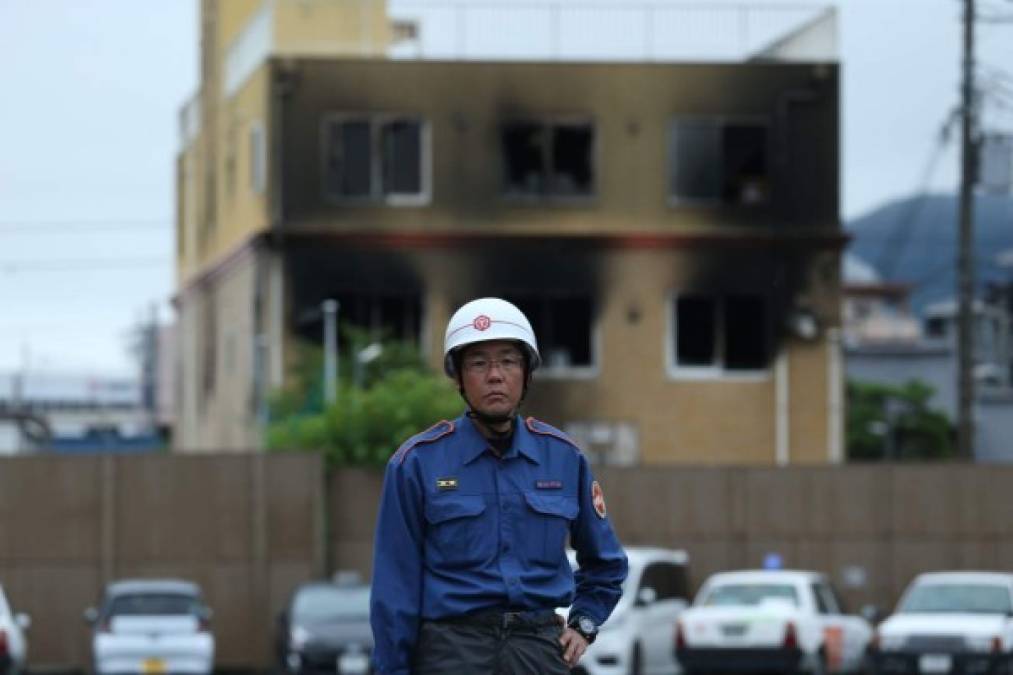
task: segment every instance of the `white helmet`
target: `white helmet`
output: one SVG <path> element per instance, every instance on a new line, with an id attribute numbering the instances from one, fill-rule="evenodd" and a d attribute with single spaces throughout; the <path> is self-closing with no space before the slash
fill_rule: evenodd
<path id="1" fill-rule="evenodd" d="M 537 369 L 541 362 L 535 335 L 529 322 L 523 313 L 513 304 L 502 299 L 489 297 L 477 299 L 467 303 L 457 310 L 451 318 L 446 329 L 444 349 L 444 370 L 449 377 L 456 377 L 453 354 L 457 349 L 473 343 L 498 340 L 507 340 L 521 342 L 528 356 L 529 373 Z"/>

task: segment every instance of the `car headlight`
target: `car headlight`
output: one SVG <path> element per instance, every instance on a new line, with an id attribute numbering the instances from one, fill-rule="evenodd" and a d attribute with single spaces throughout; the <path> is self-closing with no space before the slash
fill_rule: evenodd
<path id="1" fill-rule="evenodd" d="M 879 649 L 882 651 L 894 651 L 902 649 L 905 645 L 906 641 L 906 637 L 902 635 L 879 634 Z"/>
<path id="2" fill-rule="evenodd" d="M 296 625 L 291 628 L 290 635 L 290 645 L 293 650 L 301 650 L 312 638 L 312 634 L 302 626 Z"/>

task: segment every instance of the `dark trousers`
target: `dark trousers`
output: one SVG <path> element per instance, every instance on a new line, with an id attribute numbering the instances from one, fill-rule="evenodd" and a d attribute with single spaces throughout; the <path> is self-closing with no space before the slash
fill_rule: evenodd
<path id="1" fill-rule="evenodd" d="M 563 629 L 555 618 L 524 619 L 501 614 L 469 617 L 448 621 L 424 621 L 421 626 L 412 675 L 567 675 L 569 670 L 562 657 L 562 650 L 559 640 Z"/>

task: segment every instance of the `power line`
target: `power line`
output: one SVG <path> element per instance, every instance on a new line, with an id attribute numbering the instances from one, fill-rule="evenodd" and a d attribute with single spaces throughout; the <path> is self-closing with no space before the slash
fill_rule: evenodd
<path id="1" fill-rule="evenodd" d="M 75 229 L 88 230 L 141 230 L 164 229 L 175 224 L 173 220 L 132 219 L 130 220 L 97 220 L 93 221 L 71 220 L 27 221 L 0 221 L 0 232 L 36 232 L 56 230 L 71 230 Z"/>
<path id="2" fill-rule="evenodd" d="M 918 196 L 900 213 L 884 246 L 877 266 L 885 278 L 891 278 L 907 243 L 916 220 L 927 201 L 926 193 L 940 158 L 949 140 L 951 124 L 955 122 L 958 110 L 954 110 L 944 121 L 922 173 L 915 192 Z"/>
<path id="3" fill-rule="evenodd" d="M 0 272 L 11 273 L 26 271 L 94 271 L 118 270 L 167 264 L 173 262 L 173 258 L 161 257 L 151 257 L 149 258 L 90 259 L 38 260 L 19 261 L 15 260 L 0 260 Z"/>

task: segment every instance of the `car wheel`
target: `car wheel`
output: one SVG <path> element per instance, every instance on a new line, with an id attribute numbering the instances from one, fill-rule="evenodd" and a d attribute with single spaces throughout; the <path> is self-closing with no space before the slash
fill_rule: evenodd
<path id="1" fill-rule="evenodd" d="M 635 643 L 632 649 L 630 658 L 629 675 L 642 675 L 643 670 L 642 657 L 642 650 L 639 643 Z"/>

